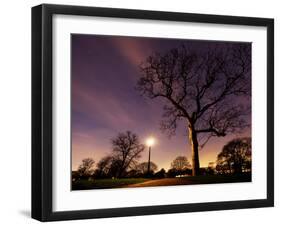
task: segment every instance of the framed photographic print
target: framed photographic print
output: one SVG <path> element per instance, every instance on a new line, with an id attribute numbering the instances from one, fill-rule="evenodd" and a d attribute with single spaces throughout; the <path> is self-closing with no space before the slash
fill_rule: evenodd
<path id="1" fill-rule="evenodd" d="M 274 19 L 152 11 L 43 4 L 32 8 L 32 217 L 41 221 L 47 221 L 127 216 L 262 207 L 274 206 L 274 116 L 274 83 Z"/>

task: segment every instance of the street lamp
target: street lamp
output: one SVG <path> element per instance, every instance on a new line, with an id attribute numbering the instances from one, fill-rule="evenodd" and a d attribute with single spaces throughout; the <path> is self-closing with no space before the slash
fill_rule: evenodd
<path id="1" fill-rule="evenodd" d="M 155 139 L 152 137 L 151 137 L 147 139 L 146 143 L 149 149 L 148 164 L 147 174 L 149 175 L 150 171 L 150 160 L 151 152 L 151 148 L 155 143 Z"/>

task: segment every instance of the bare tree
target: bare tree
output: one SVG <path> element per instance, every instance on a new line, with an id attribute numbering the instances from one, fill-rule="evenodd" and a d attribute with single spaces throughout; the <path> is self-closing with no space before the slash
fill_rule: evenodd
<path id="1" fill-rule="evenodd" d="M 148 57 L 144 63 L 140 65 L 141 76 L 138 82 L 137 87 L 141 94 L 153 99 L 158 98 L 165 101 L 163 120 L 161 126 L 163 130 L 168 130 L 169 134 L 173 136 L 180 120 L 183 122 L 188 130 L 188 135 L 191 146 L 193 175 L 198 175 L 200 166 L 198 149 L 204 146 L 212 136 L 222 137 L 229 133 L 239 132 L 248 125 L 246 116 L 249 114 L 250 104 L 249 98 L 251 90 L 251 45 L 247 43 L 229 44 L 231 43 L 218 46 L 205 46 L 201 50 L 183 45 L 183 46 L 171 50 L 165 54 L 155 53 Z"/>
<path id="2" fill-rule="evenodd" d="M 188 160 L 187 157 L 183 156 L 179 156 L 177 157 L 173 160 L 171 164 L 171 168 L 178 170 L 184 170 L 192 167 L 191 166 L 191 165 Z"/>
<path id="3" fill-rule="evenodd" d="M 118 173 L 117 177 L 122 177 L 126 170 L 131 167 L 135 166 L 137 164 L 137 160 L 141 157 L 141 152 L 143 152 L 145 147 L 144 145 L 140 143 L 138 138 L 136 134 L 135 134 L 130 131 L 127 131 L 123 133 L 119 133 L 116 138 L 112 139 L 113 151 L 113 157 L 115 161 L 114 161 L 118 166 Z"/>
<path id="4" fill-rule="evenodd" d="M 82 160 L 82 164 L 80 164 L 77 171 L 80 176 L 88 177 L 91 176 L 94 171 L 93 168 L 95 161 L 91 158 L 86 158 Z"/>
<path id="5" fill-rule="evenodd" d="M 108 156 L 110 155 L 103 157 L 97 164 L 97 170 L 96 168 L 95 173 L 96 177 L 104 178 L 105 177 L 112 176 L 108 174 L 110 174 L 111 167 L 113 160 L 112 156 Z"/>
<path id="6" fill-rule="evenodd" d="M 148 162 L 143 162 L 139 164 L 138 164 L 136 168 L 136 170 L 142 174 L 145 174 L 149 172 L 147 172 L 148 170 Z M 154 162 L 150 162 L 150 172 L 148 173 L 155 173 L 153 172 L 157 171 L 158 167 L 157 166 Z"/>
<path id="7" fill-rule="evenodd" d="M 251 169 L 251 138 L 240 138 L 232 140 L 225 145 L 222 150 L 218 155 L 217 160 L 217 165 L 218 169 L 227 169 L 227 172 L 230 173 L 240 174 L 244 171 L 250 171 Z"/>

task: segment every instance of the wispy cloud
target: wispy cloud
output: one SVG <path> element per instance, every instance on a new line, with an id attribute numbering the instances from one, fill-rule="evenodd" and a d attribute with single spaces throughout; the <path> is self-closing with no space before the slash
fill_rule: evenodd
<path id="1" fill-rule="evenodd" d="M 151 52 L 151 48 L 149 44 L 149 43 L 144 40 L 141 43 L 138 39 L 131 37 L 117 37 L 113 39 L 113 43 L 123 57 L 124 57 L 133 65 L 137 66 L 143 61 L 144 61 Z"/>
<path id="2" fill-rule="evenodd" d="M 122 127 L 122 125 L 127 126 L 131 126 L 134 122 L 130 115 L 122 106 L 120 100 L 111 94 L 105 91 L 101 93 L 97 90 L 89 90 L 85 87 L 83 87 L 79 84 L 76 83 L 73 89 L 73 110 L 78 112 L 82 112 L 84 114 L 89 118 L 93 120 L 93 122 L 98 119 L 106 125 L 110 127 Z"/>

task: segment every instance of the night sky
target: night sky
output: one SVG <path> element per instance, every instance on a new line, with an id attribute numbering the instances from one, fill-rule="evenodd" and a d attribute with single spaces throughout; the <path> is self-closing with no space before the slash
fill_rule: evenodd
<path id="1" fill-rule="evenodd" d="M 212 42 L 154 38 L 103 36 L 72 34 L 72 136 L 72 169 L 76 170 L 83 158 L 93 158 L 96 163 L 103 157 L 111 152 L 111 139 L 115 137 L 119 132 L 124 132 L 130 130 L 138 135 L 141 142 L 145 143 L 145 140 L 152 135 L 156 139 L 156 143 L 152 148 L 152 153 L 151 160 L 158 165 L 158 169 L 165 168 L 166 170 L 170 168 L 170 163 L 179 155 L 186 155 L 191 163 L 191 153 L 187 135 L 184 126 L 180 125 L 176 131 L 176 135 L 169 138 L 168 135 L 160 130 L 160 124 L 163 112 L 162 108 L 164 103 L 159 99 L 152 100 L 142 97 L 135 88 L 137 81 L 140 76 L 139 69 L 139 64 L 154 52 L 164 53 L 172 48 L 178 47 L 183 44 L 190 45 L 194 48 L 204 48 L 204 45 L 221 45 L 217 42 Z M 217 155 L 221 150 L 224 144 L 237 135 L 229 135 L 222 138 L 212 138 L 199 153 L 200 162 L 200 166 L 207 166 L 209 162 L 215 161 Z M 140 161 L 147 161 L 148 155 L 147 149 L 145 150 Z M 250 136 L 251 131 L 249 129 L 238 136 Z M 222 47 L 227 44 L 221 43 Z"/>

